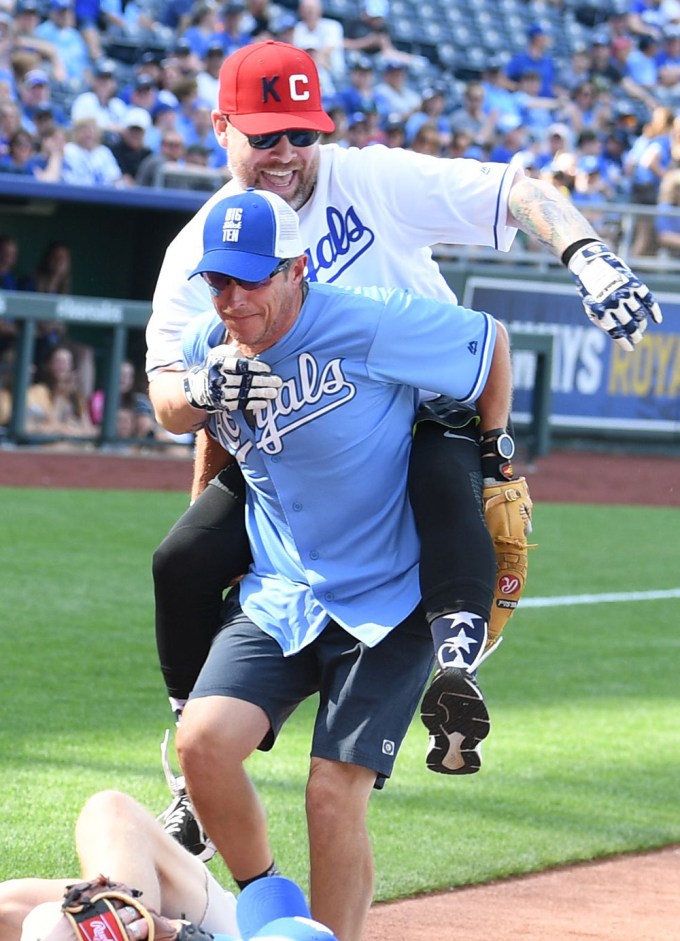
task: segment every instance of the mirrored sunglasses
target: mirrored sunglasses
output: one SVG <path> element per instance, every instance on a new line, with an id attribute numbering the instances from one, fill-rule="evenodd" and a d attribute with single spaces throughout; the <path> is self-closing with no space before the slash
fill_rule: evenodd
<path id="1" fill-rule="evenodd" d="M 304 148 L 312 145 L 319 140 L 322 132 L 310 130 L 286 130 L 284 131 L 258 135 L 247 135 L 248 142 L 253 149 L 264 150 L 270 149 L 276 146 L 284 136 L 288 138 L 290 144 L 294 147 Z"/>
<path id="2" fill-rule="evenodd" d="M 284 259 L 264 278 L 258 281 L 250 281 L 215 272 L 202 272 L 201 276 L 208 286 L 210 292 L 213 297 L 217 297 L 232 284 L 250 292 L 263 286 L 275 276 L 288 268 L 292 259 Z"/>

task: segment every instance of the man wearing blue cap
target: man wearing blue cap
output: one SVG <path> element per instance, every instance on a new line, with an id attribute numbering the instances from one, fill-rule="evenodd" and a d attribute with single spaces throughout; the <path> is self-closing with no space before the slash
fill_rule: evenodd
<path id="1" fill-rule="evenodd" d="M 250 190 L 216 201 L 204 220 L 203 254 L 189 277 L 200 282 L 214 309 L 185 328 L 185 406 L 176 418 L 190 428 L 202 424 L 236 460 L 246 482 L 246 522 L 253 562 L 237 589 L 230 594 L 223 613 L 223 629 L 215 639 L 179 724 L 176 745 L 195 811 L 241 887 L 273 871 L 264 815 L 243 764 L 256 749 L 269 750 L 293 709 L 310 696 L 319 694 L 306 796 L 312 913 L 343 941 L 359 941 L 372 896 L 372 857 L 365 816 L 370 793 L 388 778 L 434 663 L 430 633 L 420 601 L 419 544 L 407 483 L 413 425 L 422 387 L 477 406 L 483 432 L 508 415 L 510 365 L 507 332 L 488 315 L 399 290 L 340 288 L 306 280 L 307 257 L 296 212 L 280 197 L 265 191 Z M 464 626 L 459 626 L 458 642 L 470 645 Z"/>
<path id="2" fill-rule="evenodd" d="M 633 350 L 649 322 L 660 322 L 661 312 L 648 288 L 603 244 L 585 218 L 555 188 L 524 175 L 520 166 L 438 158 L 377 146 L 360 149 L 320 143 L 319 136 L 335 127 L 323 109 L 316 66 L 304 51 L 282 42 L 255 43 L 231 55 L 221 67 L 219 104 L 212 116 L 216 136 L 228 153 L 233 179 L 209 200 L 169 246 L 155 292 L 153 313 L 147 329 L 149 389 L 160 420 L 170 431 L 180 431 L 174 419 L 184 406 L 184 368 L 181 346 L 182 328 L 206 309 L 200 283 L 186 278 L 200 260 L 203 222 L 213 204 L 252 185 L 279 194 L 299 215 L 310 280 L 357 287 L 371 284 L 405 288 L 455 303 L 455 296 L 433 259 L 431 247 L 439 242 L 487 246 L 507 252 L 518 229 L 545 245 L 569 268 L 589 318 L 623 348 Z M 506 415 L 485 442 L 485 455 L 496 461 L 492 475 L 482 471 L 475 410 L 460 408 L 456 429 L 437 423 L 436 400 L 423 406 L 429 419 L 418 424 L 411 465 L 412 499 L 420 530 L 422 591 L 440 668 L 424 699 L 422 713 L 430 734 L 426 763 L 432 771 L 452 775 L 477 773 L 481 765 L 480 744 L 489 732 L 489 716 L 475 676 L 478 654 L 458 649 L 450 655 L 461 622 L 480 639 L 488 629 L 487 654 L 495 648 L 518 596 L 509 598 L 504 587 L 524 580 L 497 578 L 494 548 L 479 505 L 483 477 L 496 480 L 501 466 L 512 468 L 500 455 L 499 441 L 508 446 Z M 247 568 L 250 558 L 243 525 L 243 482 L 238 470 L 213 441 L 206 459 L 207 440 L 202 431 L 197 438 L 195 501 L 155 553 L 156 633 L 161 664 L 173 710 L 179 716 L 217 628 L 224 589 Z M 186 825 L 178 831 L 203 851 L 205 846 L 179 778 L 171 808 L 174 821 L 182 811 Z"/>

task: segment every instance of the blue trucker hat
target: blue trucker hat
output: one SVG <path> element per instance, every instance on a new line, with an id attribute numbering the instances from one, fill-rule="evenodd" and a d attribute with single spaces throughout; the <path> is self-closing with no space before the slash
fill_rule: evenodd
<path id="1" fill-rule="evenodd" d="M 217 202 L 206 217 L 203 233 L 203 257 L 188 278 L 204 272 L 215 272 L 243 280 L 258 281 L 267 277 L 280 261 L 302 255 L 305 250 L 301 239 L 297 214 L 281 197 L 268 192 L 249 189 L 242 193 L 227 197 Z M 257 881 L 268 882 L 270 878 Z"/>

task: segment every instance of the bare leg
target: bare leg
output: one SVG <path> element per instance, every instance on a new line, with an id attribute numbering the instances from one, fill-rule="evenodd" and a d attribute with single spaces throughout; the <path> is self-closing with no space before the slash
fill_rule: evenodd
<path id="1" fill-rule="evenodd" d="M 86 802 L 76 824 L 76 845 L 84 878 L 91 878 L 101 873 L 112 879 L 141 890 L 143 904 L 171 918 L 184 917 L 199 924 L 205 915 L 207 903 L 206 891 L 207 871 L 201 862 L 186 851 L 166 833 L 150 813 L 129 795 L 111 790 L 96 794 Z"/>
<path id="2" fill-rule="evenodd" d="M 263 710 L 252 704 L 231 697 L 212 696 L 191 700 L 185 708 L 176 735 L 176 748 L 185 777 L 188 792 L 198 816 L 235 879 L 243 881 L 263 873 L 272 863 L 273 855 L 268 841 L 265 813 L 244 766 L 244 762 L 257 747 L 269 729 L 269 721 Z"/>
<path id="3" fill-rule="evenodd" d="M 0 941 L 20 941 L 23 919 L 37 906 L 46 902 L 61 902 L 66 886 L 75 882 L 78 878 L 66 879 L 50 879 L 26 878 L 6 881 L 0 884 Z"/>
<path id="4" fill-rule="evenodd" d="M 373 867 L 372 850 L 366 823 L 367 807 L 376 776 L 374 771 L 361 766 L 314 758 L 311 763 L 306 799 L 310 846 L 311 911 L 314 918 L 331 928 L 341 941 L 360 941 L 373 895 Z"/>
<path id="5" fill-rule="evenodd" d="M 85 803 L 76 824 L 76 847 L 81 863 L 81 878 L 90 879 L 101 873 L 113 880 L 141 890 L 143 903 L 170 918 L 183 918 L 205 926 L 207 930 L 228 932 L 235 928 L 233 899 L 219 887 L 204 865 L 166 834 L 151 814 L 129 795 L 113 790 L 96 793 Z M 45 902 L 61 902 L 66 886 L 78 882 L 78 878 L 54 880 L 32 879 L 13 880 L 0 884 L 0 941 L 19 941 L 23 920 L 37 906 Z M 206 917 L 210 894 L 210 914 Z"/>

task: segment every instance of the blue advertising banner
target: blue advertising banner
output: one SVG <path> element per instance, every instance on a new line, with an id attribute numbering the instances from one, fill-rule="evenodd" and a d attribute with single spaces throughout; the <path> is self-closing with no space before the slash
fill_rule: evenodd
<path id="1" fill-rule="evenodd" d="M 663 435 L 680 433 L 680 294 L 661 293 L 657 295 L 664 317 L 662 325 L 651 324 L 643 339 L 634 352 L 625 352 L 586 319 L 581 302 L 573 287 L 533 281 L 516 281 L 474 277 L 467 280 L 463 300 L 464 306 L 489 312 L 512 329 L 554 335 L 550 426 L 556 428 L 601 429 L 652 432 Z M 528 420 L 536 365 L 535 355 L 518 349 L 513 355 L 515 394 L 513 413 L 519 422 Z"/>

